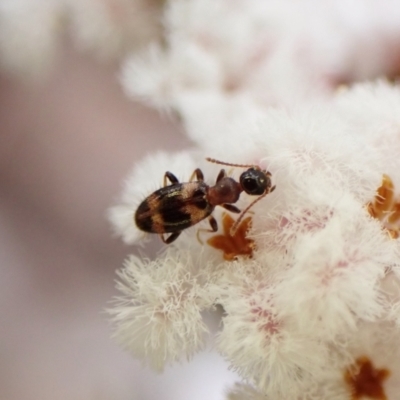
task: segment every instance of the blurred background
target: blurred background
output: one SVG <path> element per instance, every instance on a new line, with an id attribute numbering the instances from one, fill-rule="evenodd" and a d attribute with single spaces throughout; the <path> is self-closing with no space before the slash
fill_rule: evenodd
<path id="1" fill-rule="evenodd" d="M 118 84 L 116 67 L 102 65 L 74 51 L 69 43 L 63 43 L 53 71 L 40 82 L 24 82 L 6 73 L 0 75 L 0 346 L 0 400 L 69 400 L 204 399 L 221 398 L 225 386 L 235 379 L 218 355 L 211 352 L 200 353 L 191 363 L 170 368 L 161 376 L 146 368 L 121 350 L 110 338 L 111 330 L 104 310 L 114 294 L 115 269 L 120 268 L 126 255 L 136 252 L 136 248 L 123 245 L 121 241 L 113 236 L 105 215 L 107 208 L 113 204 L 121 189 L 121 183 L 135 162 L 145 154 L 156 149 L 175 150 L 189 146 L 188 140 L 180 133 L 178 123 L 127 99 Z M 210 325 L 217 324 L 211 316 Z"/>

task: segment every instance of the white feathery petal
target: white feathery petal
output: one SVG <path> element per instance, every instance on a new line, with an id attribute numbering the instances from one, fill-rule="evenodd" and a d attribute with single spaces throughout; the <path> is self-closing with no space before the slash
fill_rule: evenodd
<path id="1" fill-rule="evenodd" d="M 236 383 L 234 387 L 228 391 L 227 395 L 226 400 L 266 400 L 266 399 L 265 395 L 258 391 L 252 386 L 247 384 L 240 383 Z"/>
<path id="2" fill-rule="evenodd" d="M 256 101 L 265 105 L 278 104 L 282 101 L 292 104 L 299 97 L 295 95 L 299 88 L 301 99 L 309 95 L 310 90 L 318 95 L 322 92 L 318 84 L 310 84 L 310 65 L 305 61 L 306 68 L 293 67 L 287 72 L 285 66 L 293 64 L 293 54 L 298 43 L 298 32 L 293 28 L 293 12 L 290 24 L 286 22 L 286 14 L 290 11 L 287 6 L 281 7 L 277 1 L 265 8 L 260 1 L 244 2 L 237 2 L 233 8 L 230 2 L 204 0 L 192 2 L 174 1 L 166 10 L 165 25 L 168 32 L 166 48 L 161 50 L 157 45 L 142 56 L 130 58 L 123 70 L 123 84 L 127 89 L 128 93 L 143 97 L 152 104 L 163 109 L 173 107 L 186 119 L 185 111 L 180 108 L 186 104 L 182 98 L 187 94 L 200 96 L 199 101 L 207 91 L 219 93 L 227 99 L 239 93 L 249 93 L 250 97 L 256 95 Z M 301 24 L 294 24 L 303 30 L 307 25 L 302 14 Z M 207 107 L 207 103 L 198 101 L 200 109 Z M 294 43 L 286 39 L 289 30 Z M 286 53 L 279 50 L 289 43 Z M 280 19 L 276 24 L 276 14 Z M 274 58 L 270 64 L 271 53 Z"/>
<path id="3" fill-rule="evenodd" d="M 291 265 L 284 274 L 275 298 L 284 315 L 290 315 L 296 318 L 303 331 L 307 329 L 326 338 L 332 338 L 347 331 L 356 329 L 358 320 L 374 321 L 383 316 L 388 311 L 384 303 L 384 298 L 379 288 L 379 282 L 384 276 L 386 268 L 392 265 L 395 254 L 392 240 L 382 230 L 378 223 L 367 216 L 365 212 L 354 209 L 336 210 L 324 228 L 315 233 L 311 232 L 301 235 L 291 248 L 289 258 Z"/>
<path id="4" fill-rule="evenodd" d="M 335 88 L 340 82 L 353 80 L 360 76 L 376 76 L 377 72 L 384 72 L 391 60 L 387 50 L 384 58 L 370 55 L 367 50 L 374 50 L 376 55 L 379 51 L 371 40 L 370 33 L 381 44 L 387 37 L 386 33 L 379 35 L 379 27 L 385 30 L 384 18 L 379 19 L 379 25 L 368 30 L 374 24 L 367 17 L 361 28 L 357 25 L 359 18 L 349 18 L 340 5 L 332 2 L 322 4 L 314 0 L 305 0 L 299 3 L 275 1 L 264 2 L 257 0 L 236 1 L 234 6 L 227 0 L 196 0 L 191 2 L 173 1 L 166 9 L 164 24 L 167 32 L 164 50 L 151 50 L 141 57 L 146 61 L 132 60 L 124 70 L 124 84 L 130 92 L 143 97 L 150 103 L 163 109 L 174 108 L 185 120 L 194 116 L 187 115 L 184 98 L 189 93 L 191 98 L 198 95 L 197 108 L 202 111 L 207 109 L 207 95 L 218 94 L 228 102 L 232 102 L 232 97 L 247 97 L 263 108 L 273 106 L 292 106 L 300 102 L 321 101 L 331 97 Z M 361 44 L 365 45 L 362 51 L 363 65 L 372 64 L 366 70 L 358 72 L 359 66 L 352 68 L 352 55 Z M 354 15 L 375 7 L 372 3 L 366 6 L 360 1 L 354 5 Z M 392 5 L 387 8 L 387 16 L 391 16 Z M 375 62 L 380 58 L 378 68 Z M 189 125 L 196 126 L 194 120 Z"/>
<path id="5" fill-rule="evenodd" d="M 302 192 L 299 189 L 299 195 L 290 202 L 290 195 L 296 191 L 289 191 L 287 196 L 276 191 L 267 197 L 269 201 L 256 206 L 256 211 L 260 216 L 253 225 L 254 226 L 253 235 L 257 238 L 260 248 L 274 249 L 284 251 L 287 255 L 302 235 L 307 235 L 316 233 L 324 229 L 333 216 L 339 213 L 349 215 L 353 212 L 357 213 L 362 205 L 340 189 L 333 187 L 325 187 L 323 179 L 319 181 L 315 179 L 308 183 L 316 182 L 316 185 L 311 185 Z"/>
<path id="6" fill-rule="evenodd" d="M 167 51 L 157 44 L 153 44 L 144 52 L 129 57 L 123 65 L 121 81 L 126 93 L 131 97 L 137 97 L 154 106 L 161 109 L 169 109 L 180 104 L 179 98 L 187 93 L 204 92 L 206 88 L 218 87 L 221 78 L 218 64 L 206 51 L 191 41 L 186 41 L 181 44 L 184 50 L 177 53 Z"/>
<path id="7" fill-rule="evenodd" d="M 125 92 L 128 97 L 141 99 L 143 101 L 160 109 L 169 109 L 171 106 L 171 95 L 170 86 L 168 80 L 171 73 L 169 63 L 168 54 L 158 44 L 152 43 L 146 51 L 138 54 L 132 55 L 126 59 L 122 66 L 120 81 Z"/>
<path id="8" fill-rule="evenodd" d="M 350 89 L 341 91 L 335 98 L 335 107 L 341 118 L 353 126 L 353 136 L 358 136 L 362 142 L 365 148 L 373 148 L 377 157 L 369 160 L 381 174 L 385 173 L 389 175 L 394 182 L 396 186 L 400 187 L 400 175 L 398 172 L 400 168 L 400 135 L 400 116 L 398 111 L 400 107 L 400 86 L 384 81 L 380 81 L 372 83 L 365 83 L 356 85 Z"/>
<path id="9" fill-rule="evenodd" d="M 209 154 L 218 159 L 226 159 L 226 147 L 230 148 L 231 158 L 236 159 L 244 153 L 250 152 L 256 148 L 249 132 L 255 129 L 259 120 L 264 118 L 265 110 L 250 94 L 244 93 L 238 93 L 227 96 L 220 91 L 214 88 L 211 88 L 202 90 L 179 92 L 176 97 L 175 103 L 184 117 L 183 123 L 186 129 L 186 134 Z M 207 118 L 203 117 L 207 114 Z"/>
<path id="10" fill-rule="evenodd" d="M 385 278 L 381 281 L 380 288 L 385 296 L 388 306 L 388 314 L 386 318 L 389 321 L 394 321 L 400 329 L 400 265 L 395 265 L 386 272 Z M 399 247 L 398 241 L 397 239 L 396 243 Z M 396 258 L 399 260 L 400 256 Z"/>
<path id="11" fill-rule="evenodd" d="M 277 283 L 271 276 L 266 265 L 259 265 L 255 262 L 247 263 L 237 261 L 230 264 L 225 276 L 217 284 L 220 288 L 220 294 L 217 301 L 223 306 L 226 314 L 223 319 L 223 329 L 218 338 L 218 348 L 231 364 L 231 368 L 235 369 L 244 379 L 251 381 L 263 392 L 272 397 L 294 400 L 298 398 L 298 393 L 307 393 L 313 388 L 319 376 L 324 370 L 328 359 L 326 344 L 311 335 L 302 333 L 291 318 L 282 318 L 274 299 L 278 290 Z"/>
<path id="12" fill-rule="evenodd" d="M 296 190 L 303 188 L 308 191 L 311 185 L 309 183 L 314 176 L 318 175 L 326 180 L 325 187 L 332 185 L 348 189 L 362 201 L 368 201 L 380 183 L 382 172 L 374 169 L 374 162 L 378 157 L 373 148 L 362 146 L 362 140 L 352 133 L 351 126 L 337 116 L 327 107 L 313 106 L 304 106 L 295 111 L 271 110 L 260 123 L 260 133 L 253 140 L 261 146 L 267 156 L 265 160 L 269 163 L 271 170 L 276 170 L 279 175 L 279 180 L 283 185 L 296 186 Z"/>
<path id="13" fill-rule="evenodd" d="M 248 87 L 254 93 L 268 96 L 278 94 L 274 89 L 284 87 L 288 89 L 293 86 L 294 81 L 288 83 L 294 75 L 296 83 L 304 88 L 306 93 L 313 89 L 314 78 L 328 58 L 331 62 L 335 58 L 332 54 L 337 54 L 337 46 L 331 49 L 332 42 L 337 42 L 340 35 L 332 35 L 333 22 L 328 18 L 327 7 L 319 7 L 317 2 L 287 2 L 273 1 L 265 2 L 256 0 L 254 1 L 237 1 L 233 7 L 230 1 L 196 1 L 192 2 L 176 1 L 166 14 L 166 24 L 170 29 L 175 51 L 179 51 L 179 39 L 188 37 L 209 51 L 219 62 L 224 71 L 225 81 L 224 86 L 228 91 Z M 285 93 L 285 100 L 296 98 L 296 88 L 292 89 L 290 96 Z M 311 18 L 307 5 L 311 5 L 313 13 Z M 290 67 L 291 64 L 296 65 L 296 69 Z M 322 16 L 324 23 L 319 22 Z M 310 70 L 315 71 L 311 75 Z"/>
<path id="14" fill-rule="evenodd" d="M 205 334 L 209 331 L 202 319 L 201 312 L 213 307 L 213 299 L 209 297 L 206 290 L 208 275 L 197 268 L 191 254 L 183 251 L 177 252 L 172 246 L 160 257 L 156 261 L 141 260 L 133 255 L 127 260 L 123 269 L 118 273 L 119 277 L 117 288 L 122 293 L 122 297 L 117 298 L 113 309 L 108 311 L 113 315 L 114 329 L 114 337 L 123 347 L 155 369 L 162 370 L 166 364 L 190 358 L 205 345 Z"/>

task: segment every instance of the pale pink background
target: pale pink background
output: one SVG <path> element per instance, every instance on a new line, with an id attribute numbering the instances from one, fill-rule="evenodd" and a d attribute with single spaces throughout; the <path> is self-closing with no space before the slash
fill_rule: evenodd
<path id="1" fill-rule="evenodd" d="M 66 44 L 51 74 L 45 82 L 28 85 L 8 76 L 0 76 L 0 400 L 170 400 L 205 400 L 222 399 L 224 390 L 236 379 L 219 356 L 209 351 L 198 355 L 192 363 L 170 368 L 162 375 L 157 375 L 123 352 L 110 338 L 110 327 L 103 309 L 115 293 L 115 269 L 120 267 L 125 256 L 135 250 L 112 237 L 105 213 L 120 191 L 122 181 L 132 166 L 144 154 L 158 149 L 173 150 L 189 146 L 177 123 L 127 99 L 119 86 L 116 67 L 100 65 L 88 57 L 77 54 Z M 216 326 L 218 319 L 210 316 L 210 325 Z"/>

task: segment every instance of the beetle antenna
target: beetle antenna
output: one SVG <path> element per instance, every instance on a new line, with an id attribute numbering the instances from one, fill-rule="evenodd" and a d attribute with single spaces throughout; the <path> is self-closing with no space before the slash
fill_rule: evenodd
<path id="1" fill-rule="evenodd" d="M 265 191 L 265 193 L 261 195 L 252 202 L 249 206 L 244 209 L 238 218 L 233 225 L 230 230 L 230 235 L 232 236 L 235 234 L 238 227 L 240 223 L 244 216 L 254 204 L 260 200 L 268 194 L 274 191 L 276 187 L 277 186 L 274 186 L 268 190 Z"/>
<path id="2" fill-rule="evenodd" d="M 246 214 L 253 205 L 264 197 L 269 193 L 267 190 L 266 192 L 255 199 L 249 206 L 244 209 L 233 225 L 230 230 L 230 235 L 232 236 L 235 234 L 238 227 L 245 214 Z"/>
<path id="3" fill-rule="evenodd" d="M 253 164 L 237 164 L 224 162 L 208 157 L 207 156 L 206 160 L 213 163 L 229 166 L 247 168 L 256 167 L 257 169 L 257 166 Z"/>

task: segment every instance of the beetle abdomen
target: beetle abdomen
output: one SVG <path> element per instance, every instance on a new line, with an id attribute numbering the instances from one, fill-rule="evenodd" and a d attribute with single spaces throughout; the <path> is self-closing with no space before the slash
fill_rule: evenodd
<path id="1" fill-rule="evenodd" d="M 178 232 L 198 223 L 212 213 L 214 207 L 209 204 L 206 198 L 207 185 L 202 182 L 188 182 L 190 183 L 174 184 L 157 190 L 143 201 L 138 208 L 135 214 L 135 221 L 138 228 L 144 231 L 152 233 L 167 233 Z"/>

